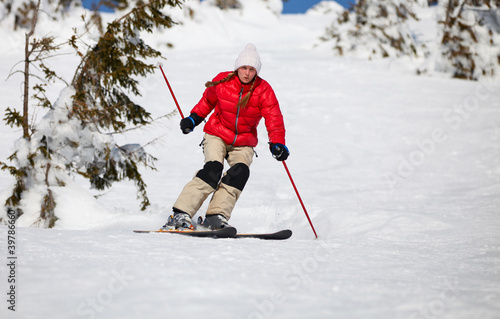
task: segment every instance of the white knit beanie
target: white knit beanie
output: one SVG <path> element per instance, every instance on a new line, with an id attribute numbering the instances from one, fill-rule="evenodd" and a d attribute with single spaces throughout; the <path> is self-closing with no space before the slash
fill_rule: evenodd
<path id="1" fill-rule="evenodd" d="M 245 48 L 239 55 L 235 62 L 235 67 L 234 69 L 235 71 L 242 66 L 250 66 L 255 68 L 257 72 L 257 74 L 259 74 L 261 67 L 261 63 L 259 54 L 257 52 L 255 45 L 248 43 Z"/>

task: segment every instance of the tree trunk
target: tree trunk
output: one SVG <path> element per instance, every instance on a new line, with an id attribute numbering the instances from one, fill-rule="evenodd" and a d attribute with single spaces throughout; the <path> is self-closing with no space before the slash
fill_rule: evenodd
<path id="1" fill-rule="evenodd" d="M 36 25 L 40 3 L 41 0 L 38 0 L 37 5 L 33 13 L 33 18 L 30 31 L 26 34 L 25 39 L 25 53 L 24 74 L 23 111 L 22 123 L 23 131 L 23 138 L 30 140 L 29 124 L 28 121 L 28 115 L 29 107 L 28 109 L 29 95 L 29 80 L 30 72 L 29 74 L 30 61 L 29 59 L 33 51 L 30 50 L 29 43 L 30 37 L 33 35 Z"/>

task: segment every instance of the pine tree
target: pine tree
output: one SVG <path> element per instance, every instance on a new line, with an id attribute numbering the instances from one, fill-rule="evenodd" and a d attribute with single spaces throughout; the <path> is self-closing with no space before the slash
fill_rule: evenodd
<path id="1" fill-rule="evenodd" d="M 137 76 L 145 76 L 149 73 L 154 72 L 155 66 L 142 61 L 148 58 L 159 58 L 161 54 L 146 44 L 140 37 L 140 32 L 144 30 L 150 32 L 155 28 L 172 26 L 173 22 L 169 17 L 161 13 L 160 9 L 168 3 L 170 6 L 179 5 L 179 1 L 150 1 L 149 3 L 140 5 L 121 18 L 109 24 L 106 31 L 95 46 L 87 52 L 76 72 L 72 84 L 76 91 L 70 115 L 79 119 L 84 126 L 92 130 L 106 129 L 118 132 L 126 128 L 127 124 L 140 125 L 147 125 L 151 120 L 150 114 L 141 106 L 135 103 L 130 97 L 128 91 L 135 95 L 139 95 Z M 87 164 L 79 173 L 90 179 L 92 186 L 100 190 L 110 186 L 112 182 L 127 178 L 135 181 L 143 201 L 142 205 L 143 209 L 150 204 L 146 194 L 146 186 L 137 169 L 137 162 L 141 162 L 150 167 L 154 159 L 146 154 L 141 148 L 134 150 L 120 147 L 114 148 L 105 147 L 100 153 L 95 155 L 93 162 Z M 113 152 L 119 156 L 112 156 Z"/>
<path id="2" fill-rule="evenodd" d="M 44 37 L 40 39 L 34 39 L 30 42 L 36 27 L 41 1 L 39 0 L 32 7 L 32 14 L 31 19 L 28 24 L 31 28 L 25 37 L 25 48 L 24 71 L 20 71 L 23 75 L 24 79 L 23 110 L 22 114 L 14 109 L 6 108 L 6 115 L 4 119 L 8 125 L 22 128 L 23 134 L 22 139 L 27 143 L 31 141 L 31 136 L 33 129 L 28 121 L 29 103 L 29 89 L 31 73 L 30 68 L 35 63 L 40 63 L 40 67 L 45 75 L 46 80 L 51 81 L 56 76 L 54 72 L 44 65 L 44 61 L 49 58 L 51 53 L 58 50 L 58 46 L 54 45 L 54 37 Z M 36 165 L 34 160 L 35 154 L 30 153 L 26 155 L 26 165 L 10 166 L 0 162 L 3 170 L 9 170 L 16 180 L 12 196 L 7 200 L 6 205 L 12 207 L 19 206 L 21 199 L 23 193 L 27 191 L 28 187 L 33 184 L 32 174 Z M 55 202 L 51 190 L 47 188 L 41 204 L 40 216 L 46 223 L 47 227 L 52 227 L 57 219 L 54 214 Z M 33 96 L 39 101 L 39 105 L 43 107 L 49 107 L 50 103 L 44 94 L 45 90 L 43 85 L 35 85 L 34 90 L 39 92 Z M 47 175 L 50 168 L 50 163 L 46 163 L 43 168 L 46 170 L 45 179 L 39 179 L 40 183 L 44 183 L 48 186 Z M 18 150 L 8 158 L 19 163 L 18 154 Z M 22 214 L 22 210 L 18 210 L 17 217 Z M 47 155 L 41 147 L 42 154 Z"/>
<path id="3" fill-rule="evenodd" d="M 324 41 L 333 41 L 333 48 L 335 53 L 339 55 L 350 53 L 370 58 L 383 57 L 418 56 L 418 50 L 408 26 L 407 20 L 412 19 L 418 20 L 415 14 L 411 9 L 411 5 L 417 3 L 413 0 L 408 1 L 374 0 L 359 0 L 353 8 L 349 10 L 345 10 L 331 26 L 327 28 L 326 33 L 321 39 Z"/>
<path id="4" fill-rule="evenodd" d="M 450 0 L 441 4 L 446 6 L 444 19 L 439 22 L 442 26 L 440 41 L 440 55 L 435 68 L 439 71 L 450 72 L 456 78 L 475 80 L 485 77 L 496 77 L 500 71 L 500 24 L 497 19 L 500 8 L 500 0 Z"/>
<path id="5" fill-rule="evenodd" d="M 0 0 L 0 4 L 3 4 L 6 12 L 6 16 L 10 15 L 14 15 L 14 23 L 13 27 L 15 31 L 19 28 L 26 29 L 31 29 L 34 15 L 36 13 L 41 9 L 51 16 L 63 17 L 64 13 L 72 8 L 81 4 L 81 0 L 44 0 L 42 9 L 39 4 L 37 6 L 37 0 L 26 0 L 22 1 L 18 0 Z"/>
<path id="6" fill-rule="evenodd" d="M 241 7 L 239 0 L 215 0 L 215 5 L 221 9 L 223 10 L 230 9 L 240 9 Z"/>
<path id="7" fill-rule="evenodd" d="M 180 0 L 151 0 L 146 2 L 137 0 L 135 7 L 120 18 L 110 23 L 95 45 L 87 46 L 77 32 L 66 44 L 72 47 L 81 59 L 73 77 L 56 102 L 52 103 L 44 97 L 44 86 L 37 85 L 40 104 L 49 110 L 37 126 L 30 126 L 27 122 L 27 110 L 24 115 L 8 107 L 5 118 L 7 125 L 23 127 L 23 137 L 16 143 L 17 149 L 9 158 L 13 165 L 0 162 L 1 168 L 10 172 L 17 180 L 11 196 L 7 199 L 6 206 L 22 215 L 23 199 L 32 191 L 42 194 L 40 215 L 35 225 L 42 227 L 53 227 L 58 218 L 54 212 L 57 204 L 52 193 L 52 186 L 64 186 L 69 181 L 68 173 L 76 173 L 88 178 L 92 187 L 101 190 L 111 186 L 115 182 L 127 179 L 135 182 L 143 210 L 150 204 L 146 190 L 146 185 L 138 169 L 139 164 L 154 169 L 155 158 L 145 152 L 143 146 L 136 144 L 116 145 L 113 136 L 131 127 L 139 127 L 152 123 L 151 115 L 140 105 L 133 101 L 134 96 L 140 96 L 137 78 L 146 76 L 154 71 L 156 65 L 145 63 L 146 60 L 162 58 L 160 52 L 147 45 L 141 37 L 141 32 L 152 32 L 157 28 L 169 28 L 175 22 L 161 11 L 166 6 L 180 6 Z M 125 10 L 129 5 L 126 0 L 111 1 L 116 9 Z M 58 78 L 50 69 L 42 67 L 46 80 Z M 52 37 L 46 49 L 57 50 Z M 29 43 L 27 38 L 27 48 L 34 48 L 37 42 Z M 35 62 L 27 56 L 24 60 L 30 63 Z M 42 46 L 40 54 L 48 54 Z M 29 78 L 30 72 L 25 70 L 25 76 Z M 30 95 L 25 90 L 25 99 Z"/>

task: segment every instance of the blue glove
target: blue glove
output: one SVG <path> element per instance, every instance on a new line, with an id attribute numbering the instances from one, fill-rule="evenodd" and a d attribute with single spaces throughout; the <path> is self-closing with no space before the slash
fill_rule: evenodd
<path id="1" fill-rule="evenodd" d="M 285 145 L 278 143 L 269 143 L 270 147 L 270 150 L 274 158 L 279 161 L 284 161 L 288 158 L 289 154 L 290 154 L 288 149 Z"/>

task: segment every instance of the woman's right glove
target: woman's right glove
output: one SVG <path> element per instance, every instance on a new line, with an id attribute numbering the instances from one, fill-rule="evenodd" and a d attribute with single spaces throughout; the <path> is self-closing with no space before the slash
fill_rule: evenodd
<path id="1" fill-rule="evenodd" d="M 195 113 L 191 113 L 189 117 L 184 118 L 180 121 L 180 125 L 181 131 L 185 134 L 187 134 L 193 131 L 196 126 L 200 124 L 203 120 L 203 118 L 202 118 Z"/>
<path id="2" fill-rule="evenodd" d="M 279 161 L 284 161 L 288 158 L 289 154 L 290 154 L 288 149 L 285 145 L 278 143 L 269 143 L 270 147 L 270 150 L 274 158 Z"/>

